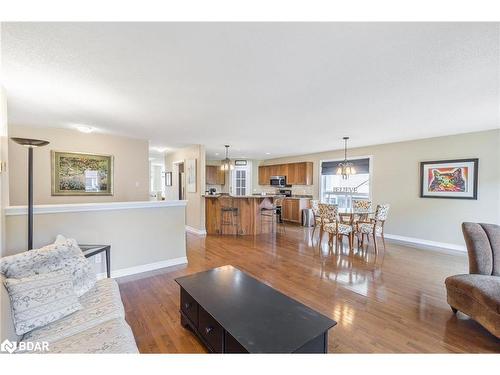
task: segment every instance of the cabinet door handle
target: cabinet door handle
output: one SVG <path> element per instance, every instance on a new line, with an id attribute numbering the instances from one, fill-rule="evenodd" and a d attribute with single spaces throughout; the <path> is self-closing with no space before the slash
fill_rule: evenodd
<path id="1" fill-rule="evenodd" d="M 214 328 L 210 326 L 208 327 L 206 327 L 205 330 L 206 334 L 210 334 L 213 330 Z"/>
<path id="2" fill-rule="evenodd" d="M 184 305 L 186 310 L 189 310 L 191 307 L 192 306 L 191 303 L 185 303 Z"/>

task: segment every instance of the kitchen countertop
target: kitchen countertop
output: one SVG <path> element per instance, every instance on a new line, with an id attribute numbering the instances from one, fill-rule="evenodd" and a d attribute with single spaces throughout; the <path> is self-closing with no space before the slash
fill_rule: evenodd
<path id="1" fill-rule="evenodd" d="M 269 194 L 265 195 L 250 195 L 240 196 L 226 195 L 217 194 L 213 195 L 203 195 L 203 197 L 208 198 L 217 198 L 224 197 L 240 199 L 251 198 L 249 199 L 268 198 L 284 198 L 284 195 L 273 195 Z"/>
<path id="2" fill-rule="evenodd" d="M 230 195 L 225 195 L 217 194 L 211 195 L 205 194 L 207 195 L 203 195 L 203 197 L 208 198 L 213 198 L 226 197 L 239 199 L 250 198 L 275 198 L 296 199 L 312 199 L 312 196 L 303 195 L 294 195 L 290 197 L 285 197 L 287 196 L 277 194 L 255 195 L 236 196 Z"/>

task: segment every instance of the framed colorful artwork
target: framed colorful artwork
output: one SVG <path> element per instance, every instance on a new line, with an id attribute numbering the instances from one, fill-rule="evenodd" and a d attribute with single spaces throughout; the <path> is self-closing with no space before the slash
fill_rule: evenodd
<path id="1" fill-rule="evenodd" d="M 464 199 L 477 199 L 478 175 L 478 158 L 474 159 L 445 160 L 441 161 L 428 161 L 420 163 L 420 176 L 421 180 L 420 197 L 425 198 L 441 198 Z"/>
<path id="2" fill-rule="evenodd" d="M 52 167 L 52 195 L 113 195 L 113 156 L 109 155 L 103 155 L 82 153 L 51 151 Z"/>

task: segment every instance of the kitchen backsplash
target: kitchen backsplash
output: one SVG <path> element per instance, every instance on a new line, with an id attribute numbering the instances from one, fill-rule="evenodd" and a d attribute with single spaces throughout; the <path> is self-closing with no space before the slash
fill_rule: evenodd
<path id="1" fill-rule="evenodd" d="M 313 186 L 311 185 L 295 185 L 290 188 L 284 188 L 287 189 L 291 189 L 292 191 L 292 195 L 313 195 Z M 274 193 L 278 190 L 277 188 L 265 185 L 258 185 L 258 188 L 255 189 L 254 193 L 258 193 L 263 192 L 268 193 L 266 194 Z"/>

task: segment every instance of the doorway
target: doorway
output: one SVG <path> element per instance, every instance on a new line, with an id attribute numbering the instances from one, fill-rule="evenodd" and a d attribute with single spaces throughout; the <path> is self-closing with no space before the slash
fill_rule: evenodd
<path id="1" fill-rule="evenodd" d="M 184 167 L 184 163 L 179 163 L 178 166 L 178 196 L 179 200 L 185 200 L 185 180 Z"/>

